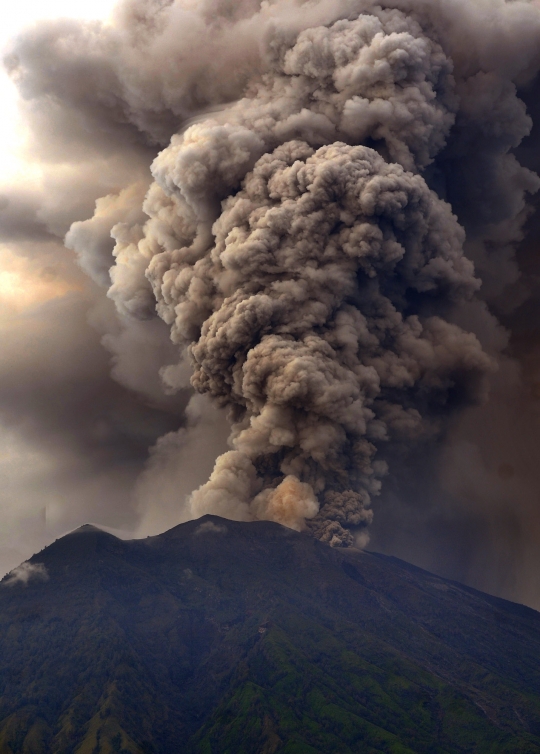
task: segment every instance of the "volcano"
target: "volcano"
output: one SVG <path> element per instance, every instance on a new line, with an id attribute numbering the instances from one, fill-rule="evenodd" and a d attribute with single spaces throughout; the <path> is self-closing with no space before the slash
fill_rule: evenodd
<path id="1" fill-rule="evenodd" d="M 207 515 L 145 540 L 124 541 L 89 525 L 60 538 L 0 582 L 0 754 L 127 754 L 218 754 L 411 753 L 504 752 L 510 754 L 540 752 L 540 614 L 528 608 L 499 599 L 424 571 L 392 557 L 351 549 L 335 548 L 272 522 L 242 523 Z"/>

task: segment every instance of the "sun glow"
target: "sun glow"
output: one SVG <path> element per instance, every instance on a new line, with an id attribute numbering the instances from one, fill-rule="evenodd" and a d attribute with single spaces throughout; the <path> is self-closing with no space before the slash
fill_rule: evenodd
<path id="1" fill-rule="evenodd" d="M 74 284 L 64 279 L 51 267 L 39 267 L 26 258 L 16 255 L 6 246 L 0 246 L 0 313 L 17 314 L 23 311 L 65 294 L 75 289 Z"/>

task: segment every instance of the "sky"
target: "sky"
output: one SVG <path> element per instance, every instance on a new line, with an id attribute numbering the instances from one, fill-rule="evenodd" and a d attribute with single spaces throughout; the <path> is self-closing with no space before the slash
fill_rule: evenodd
<path id="1" fill-rule="evenodd" d="M 153 534 L 206 512 L 244 520 L 271 519 L 309 532 L 332 545 L 368 546 L 493 593 L 540 607 L 540 287 L 538 199 L 540 158 L 538 97 L 540 10 L 536 2 L 394 0 L 383 11 L 359 0 L 296 1 L 136 0 L 84 2 L 53 0 L 45 4 L 18 2 L 3 15 L 0 148 L 0 571 L 7 571 L 55 538 L 88 521 L 127 537 Z"/>
<path id="2" fill-rule="evenodd" d="M 0 544 L 0 570 L 4 572 L 14 566 L 17 561 L 28 556 L 30 549 L 43 546 L 47 541 L 45 514 L 46 502 L 40 507 L 37 494 L 26 505 L 19 492 L 20 487 L 34 487 L 36 478 L 47 472 L 50 461 L 40 448 L 28 445 L 15 426 L 4 425 L 1 432 L 0 447 L 0 476 L 2 491 L 2 528 L 4 535 Z M 29 261 L 16 257 L 9 244 L 1 243 L 0 248 L 0 321 L 4 326 L 15 318 L 21 318 L 36 305 L 41 305 L 70 293 L 73 285 L 52 275 L 37 274 Z M 2 187 L 17 185 L 39 187 L 42 180 L 42 171 L 27 149 L 28 132 L 25 122 L 19 111 L 19 92 L 3 68 L 0 75 L 0 100 L 2 104 L 2 118 L 0 122 L 0 179 Z M 108 18 L 114 4 L 111 0 L 97 0 L 91 3 L 80 0 L 51 0 L 45 4 L 34 0 L 23 0 L 6 6 L 2 13 L 2 23 L 0 29 L 0 48 L 3 58 L 9 46 L 21 31 L 45 19 L 72 18 L 90 20 Z"/>
<path id="3" fill-rule="evenodd" d="M 9 4 L 2 13 L 2 26 L 0 32 L 0 48 L 4 51 L 8 44 L 22 30 L 44 19 L 55 19 L 65 17 L 89 20 L 98 19 L 107 19 L 114 5 L 113 0 L 99 0 L 89 3 L 78 0 L 50 0 L 46 4 L 31 0 L 21 0 L 20 2 Z M 4 72 L 0 80 L 0 95 L 2 103 L 3 117 L 0 126 L 0 136 L 2 143 L 0 154 L 0 168 L 5 181 L 11 177 L 31 174 L 32 170 L 24 156 L 24 125 L 18 114 L 18 95 L 15 87 Z"/>

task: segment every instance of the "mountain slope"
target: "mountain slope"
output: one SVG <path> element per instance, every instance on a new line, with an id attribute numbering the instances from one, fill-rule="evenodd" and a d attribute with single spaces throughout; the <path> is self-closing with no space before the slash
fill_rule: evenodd
<path id="1" fill-rule="evenodd" d="M 92 527 L 82 527 L 31 558 L 35 573 L 28 580 L 4 578 L 0 588 L 0 754 L 76 753 L 235 754 L 389 752 L 393 754 L 475 752 L 540 753 L 540 613 L 485 595 L 388 557 L 351 550 L 337 550 L 271 522 L 239 523 L 208 516 L 146 540 L 125 542 Z"/>

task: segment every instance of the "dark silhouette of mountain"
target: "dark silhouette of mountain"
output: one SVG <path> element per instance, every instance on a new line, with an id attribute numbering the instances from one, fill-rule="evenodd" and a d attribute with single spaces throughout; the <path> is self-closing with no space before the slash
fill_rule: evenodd
<path id="1" fill-rule="evenodd" d="M 302 754 L 329 753 L 454 754 L 458 752 L 524 754 L 540 752 L 540 614 L 528 608 L 483 594 L 386 556 L 334 548 L 270 522 L 240 523 L 207 516 L 146 540 L 124 541 L 88 525 L 52 544 L 0 583 L 0 754 L 127 754 Z"/>

